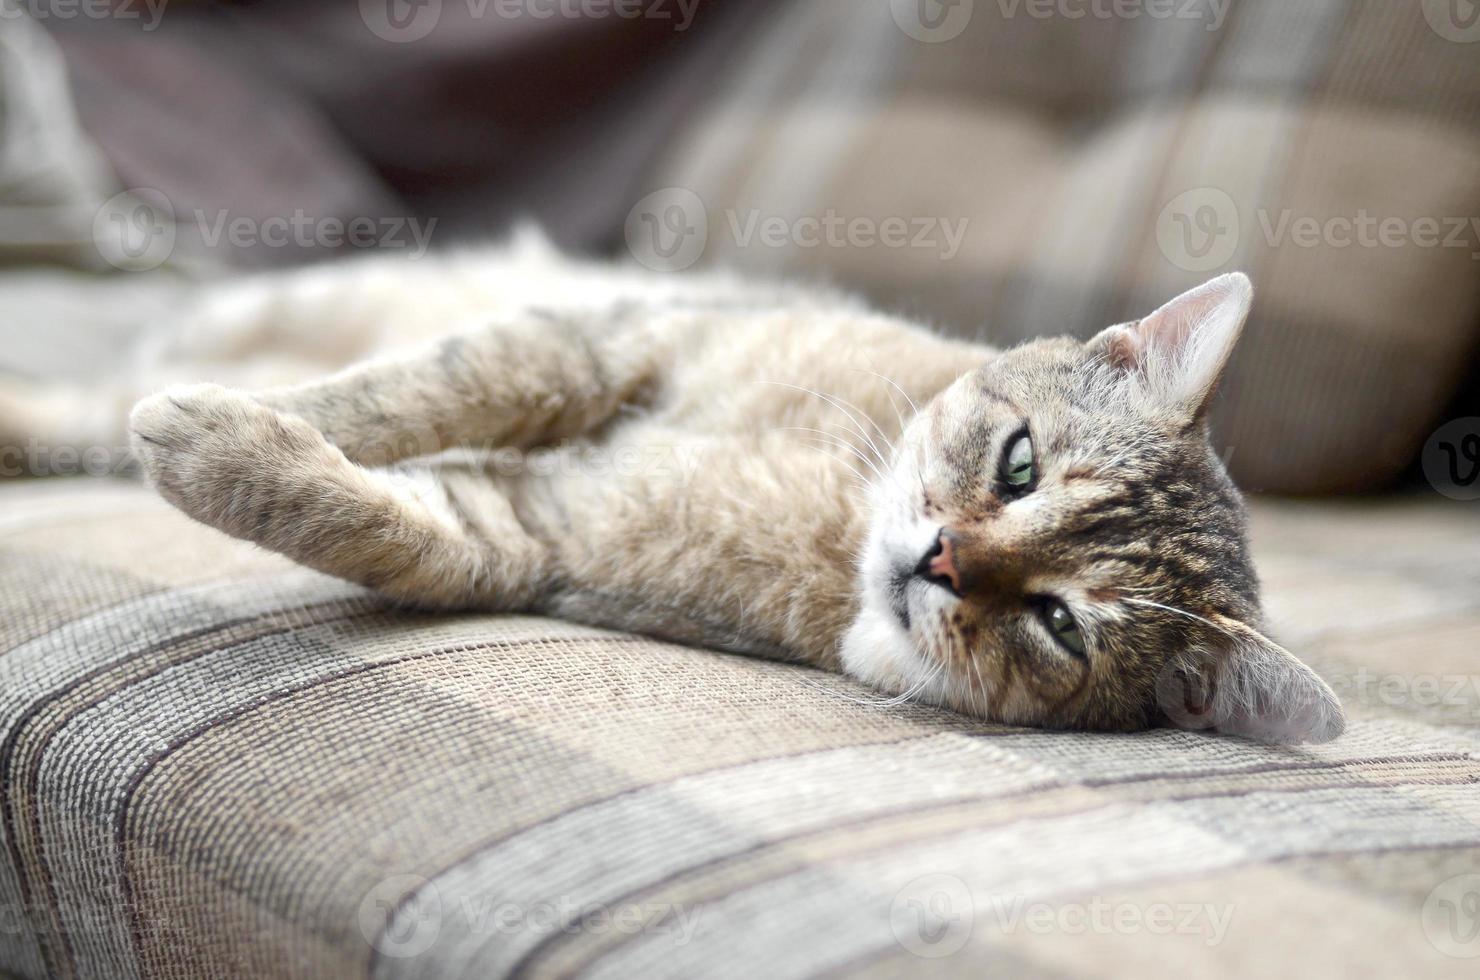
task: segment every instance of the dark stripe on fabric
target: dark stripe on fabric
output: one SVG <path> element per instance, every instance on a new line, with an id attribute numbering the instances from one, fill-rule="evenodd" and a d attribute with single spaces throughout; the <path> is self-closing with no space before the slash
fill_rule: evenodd
<path id="1" fill-rule="evenodd" d="M 753 765 L 783 760 L 797 760 L 855 748 L 887 747 L 927 740 L 943 734 L 959 734 L 971 737 L 969 733 L 949 729 L 926 731 L 918 735 L 890 739 L 766 756 L 675 776 L 669 779 L 632 786 L 614 793 L 584 802 L 479 843 L 426 880 L 434 881 L 521 835 L 575 814 L 648 791 L 673 785 L 686 779 L 737 770 Z M 404 897 L 385 918 L 386 928 L 414 898 L 415 892 Z M 369 973 L 373 975 L 379 959 L 380 935 L 373 944 Z M 1014 728 L 1002 734 L 1022 734 Z M 969 724 L 969 718 L 962 721 Z"/>
<path id="2" fill-rule="evenodd" d="M 1221 873 L 1238 871 L 1260 866 L 1276 866 L 1304 860 L 1351 856 L 1354 852 L 1348 850 L 1320 849 L 1293 855 L 1237 861 L 1216 870 Z M 858 969 L 871 963 L 879 957 L 881 951 L 890 951 L 898 948 L 898 942 L 877 944 L 844 963 L 814 975 L 811 980 L 849 976 Z M 1359 852 L 1366 855 L 1378 855 L 1420 853 L 1428 851 L 1439 853 L 1450 851 L 1453 847 L 1425 844 L 1401 844 L 1367 849 Z M 1159 874 L 1136 881 L 1136 887 L 1153 888 L 1160 885 L 1173 885 L 1186 880 L 1172 874 Z M 1067 895 L 1084 894 L 1071 889 L 1061 893 Z"/>
<path id="3" fill-rule="evenodd" d="M 315 678 L 307 682 L 259 696 L 196 726 L 168 743 L 144 763 L 131 777 L 125 787 L 122 800 L 114 817 L 113 839 L 119 866 L 120 890 L 123 896 L 132 949 L 136 958 L 143 959 L 143 928 L 130 876 L 128 859 L 129 821 L 136 795 L 146 779 L 173 755 L 203 735 L 241 720 L 262 708 L 340 681 L 382 669 L 435 658 L 489 650 L 515 650 L 546 645 L 549 637 L 541 636 L 532 639 L 458 644 L 357 665 Z M 582 641 L 613 647 L 650 645 L 651 641 L 643 637 L 622 635 L 584 637 Z"/>
<path id="4" fill-rule="evenodd" d="M 35 852 L 36 879 L 45 894 L 45 903 L 61 945 L 62 961 L 58 963 L 46 938 L 52 934 L 32 926 L 49 972 L 60 975 L 64 963 L 68 975 L 75 973 L 74 951 L 58 911 L 55 891 L 41 838 L 39 789 L 40 763 L 55 736 L 73 718 L 126 688 L 204 656 L 263 638 L 292 632 L 304 625 L 320 625 L 382 611 L 373 607 L 303 624 L 280 625 L 219 647 L 208 647 L 180 661 L 172 661 L 129 680 L 121 686 L 107 688 L 59 720 L 27 756 L 34 763 L 24 782 L 24 794 L 29 800 L 27 819 Z M 28 727 L 46 708 L 61 701 L 90 682 L 147 657 L 243 626 L 281 619 L 283 610 L 215 624 L 147 645 L 139 651 L 89 671 L 30 705 L 0 744 L 0 786 L 12 786 L 17 748 Z M 17 801 L 23 794 L 9 793 L 0 802 L 0 814 L 21 892 L 23 910 L 28 919 L 33 915 L 35 892 L 17 833 Z M 332 609 L 345 604 L 343 599 L 291 609 L 287 614 Z"/>
<path id="5" fill-rule="evenodd" d="M 939 801 L 835 823 L 825 827 L 751 845 L 731 854 L 707 860 L 670 874 L 603 903 L 606 908 L 623 906 L 674 883 L 775 848 L 789 846 L 808 839 L 822 838 L 839 830 L 854 830 L 892 819 L 939 810 L 942 806 Z M 571 931 L 557 930 L 546 935 L 507 972 L 510 980 L 539 975 L 538 960 L 552 953 L 559 944 L 577 941 L 584 934 L 589 934 L 590 918 L 579 919 L 582 927 Z M 1253 790 L 1189 793 L 1164 797 L 1159 802 L 1181 803 L 1198 800 L 1350 789 L 1371 788 L 1371 783 L 1355 780 L 1321 787 L 1263 787 Z M 962 808 L 984 803 L 1025 798 L 1042 790 L 1044 786 L 1030 786 L 998 796 L 962 799 L 948 805 Z M 853 851 L 843 857 L 825 858 L 807 866 L 812 867 L 868 855 L 884 853 L 899 846 L 898 840 Z M 1113 799 L 1101 804 L 1054 815 L 1058 817 L 1075 816 L 1130 805 L 1125 800 Z M 631 940 L 641 932 L 616 938 L 594 957 L 586 959 L 573 973 L 577 974 L 607 952 Z M 909 838 L 910 844 L 945 838 L 961 833 L 960 827 L 944 831 L 920 834 Z M 1427 756 L 1398 756 L 1382 762 L 1420 763 L 1431 761 Z M 1463 780 L 1448 782 L 1443 785 L 1480 784 L 1480 772 Z M 784 874 L 761 879 L 746 886 L 751 888 L 781 880 Z M 1480 844 L 1480 827 L 1476 827 L 1476 834 L 1469 844 Z M 1053 788 L 1072 789 L 1078 784 L 1054 784 Z M 1320 852 L 1302 853 L 1291 857 L 1319 856 Z M 1416 785 L 1436 785 L 1431 777 Z M 993 826 L 1015 823 L 1015 818 Z M 1363 854 L 1387 849 L 1373 848 Z M 1475 761 L 1466 756 L 1457 756 L 1466 761 Z"/>
<path id="6" fill-rule="evenodd" d="M 946 734 L 958 734 L 972 738 L 997 738 L 1033 736 L 1053 737 L 1059 733 L 1003 727 L 1000 731 L 935 731 L 915 737 L 814 750 L 749 760 L 629 788 L 579 805 L 486 841 L 427 879 L 435 881 L 520 835 L 586 810 L 648 791 L 674 785 L 691 778 L 740 769 L 757 764 L 779 760 L 801 759 L 856 748 L 901 745 Z M 1473 761 L 1468 755 L 1452 753 L 1423 754 L 1327 762 L 1321 761 L 1259 764 L 1179 774 L 1142 773 L 1121 777 L 1044 782 L 1000 795 L 963 798 L 956 804 L 969 804 L 1018 798 L 1045 790 L 1102 787 L 1156 782 L 1175 778 L 1194 779 L 1263 774 L 1268 772 L 1335 770 L 1353 766 L 1372 766 L 1396 763 L 1464 762 Z M 856 822 L 860 825 L 917 811 L 921 808 L 909 809 L 874 815 Z M 405 897 L 393 912 L 385 918 L 388 925 L 414 897 L 413 893 Z M 1239 794 L 1189 794 L 1185 798 L 1213 798 L 1217 796 Z M 806 833 L 769 843 L 780 844 L 812 835 Z M 373 952 L 371 968 L 373 974 L 379 952 Z M 1480 782 L 1479 773 L 1469 781 Z"/>
<path id="7" fill-rule="evenodd" d="M 69 607 L 69 617 L 38 633 L 21 638 L 15 645 L 0 648 L 0 660 L 24 646 L 44 640 L 58 632 L 71 626 L 83 618 L 105 615 L 130 604 L 169 592 L 168 586 L 141 587 L 138 592 L 125 595 L 115 601 L 92 607 L 84 603 L 79 607 Z M 135 582 L 143 586 L 143 581 L 132 578 L 124 572 L 115 577 L 110 576 L 110 580 Z M 96 571 L 94 567 L 77 565 L 75 571 Z M 12 557 L 5 549 L 0 549 L 0 553 Z"/>

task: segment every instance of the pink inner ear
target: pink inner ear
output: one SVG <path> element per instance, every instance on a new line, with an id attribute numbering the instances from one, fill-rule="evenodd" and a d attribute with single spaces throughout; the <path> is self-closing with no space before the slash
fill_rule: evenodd
<path id="1" fill-rule="evenodd" d="M 1106 331 L 1105 342 L 1106 355 L 1118 366 L 1134 366 L 1145 379 L 1146 390 L 1162 404 L 1199 417 L 1205 412 L 1250 311 L 1254 291 L 1247 277 L 1236 273 L 1219 277 L 1182 295 L 1139 322 Z"/>

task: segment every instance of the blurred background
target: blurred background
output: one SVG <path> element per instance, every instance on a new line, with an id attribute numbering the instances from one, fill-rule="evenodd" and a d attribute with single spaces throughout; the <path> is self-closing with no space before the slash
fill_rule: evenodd
<path id="1" fill-rule="evenodd" d="M 1480 674 L 1480 0 L 0 0 L 0 839 L 0 976 L 739 976 L 954 976 L 1249 977 L 1480 977 Z M 838 284 L 944 331 L 1003 344 L 1130 321 L 1222 271 L 1247 270 L 1258 287 L 1257 307 L 1215 408 L 1215 443 L 1245 489 L 1318 498 L 1254 500 L 1250 529 L 1273 633 L 1333 686 L 1351 717 L 1348 736 L 1309 751 L 1171 732 L 1093 737 L 1002 729 L 872 696 L 806 670 L 520 617 L 428 616 L 395 610 L 187 520 L 143 488 L 100 480 L 12 480 L 6 397 L 28 383 L 119 375 L 133 346 L 189 323 L 194 301 L 226 278 L 376 254 L 412 261 L 505 238 L 521 223 L 539 224 L 561 248 L 677 277 L 717 267 Z M 91 449 L 31 438 L 22 470 L 76 473 Z M 1094 908 L 1113 911 L 1113 928 L 1084 927 Z"/>
<path id="2" fill-rule="evenodd" d="M 325 260 L 359 250 L 424 254 L 500 238 L 520 221 L 538 222 L 562 248 L 675 273 L 715 266 L 832 281 L 947 331 L 1007 344 L 1038 334 L 1092 335 L 1223 271 L 1246 269 L 1259 287 L 1257 310 L 1217 408 L 1216 441 L 1246 489 L 1287 493 L 1356 493 L 1423 484 L 1460 499 L 1480 497 L 1480 108 L 1480 5 L 1471 0 L 324 0 L 0 0 L 0 371 L 74 377 L 116 369 L 122 349 L 219 276 Z"/>

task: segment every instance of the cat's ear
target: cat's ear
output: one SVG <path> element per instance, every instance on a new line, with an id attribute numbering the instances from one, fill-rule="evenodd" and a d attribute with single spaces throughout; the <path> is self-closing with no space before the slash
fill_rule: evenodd
<path id="1" fill-rule="evenodd" d="M 1157 403 L 1198 420 L 1205 415 L 1250 312 L 1253 299 L 1253 285 L 1244 273 L 1232 273 L 1215 279 L 1180 296 L 1140 322 L 1108 328 L 1089 343 L 1112 364 L 1130 374 Z"/>
<path id="2" fill-rule="evenodd" d="M 1175 726 L 1192 730 L 1215 730 L 1271 743 L 1326 742 L 1338 737 L 1345 729 L 1345 715 L 1339 699 L 1325 682 L 1297 658 L 1253 628 L 1225 617 L 1213 616 L 1209 621 L 1219 633 L 1212 649 L 1198 649 L 1173 658 L 1158 678 L 1157 700 L 1163 714 Z"/>

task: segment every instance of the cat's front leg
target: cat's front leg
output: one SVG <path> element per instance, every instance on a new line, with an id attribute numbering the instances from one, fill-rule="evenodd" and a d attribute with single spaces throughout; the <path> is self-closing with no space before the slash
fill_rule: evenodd
<path id="1" fill-rule="evenodd" d="M 168 501 L 196 520 L 285 555 L 302 564 L 415 604 L 443 608 L 523 608 L 529 603 L 548 560 L 543 548 L 521 530 L 506 502 L 491 492 L 484 497 L 474 533 L 440 485 L 424 473 L 397 478 L 354 465 L 305 420 L 266 408 L 247 394 L 212 385 L 177 387 L 138 403 L 131 416 L 132 447 L 150 481 Z"/>
<path id="2" fill-rule="evenodd" d="M 671 338 L 683 328 L 683 319 L 629 307 L 600 311 L 536 312 L 450 336 L 419 352 L 367 362 L 320 381 L 259 392 L 254 396 L 265 405 L 306 419 L 352 461 L 374 467 L 459 447 L 522 448 L 577 437 L 602 425 L 646 386 L 655 384 Z"/>

